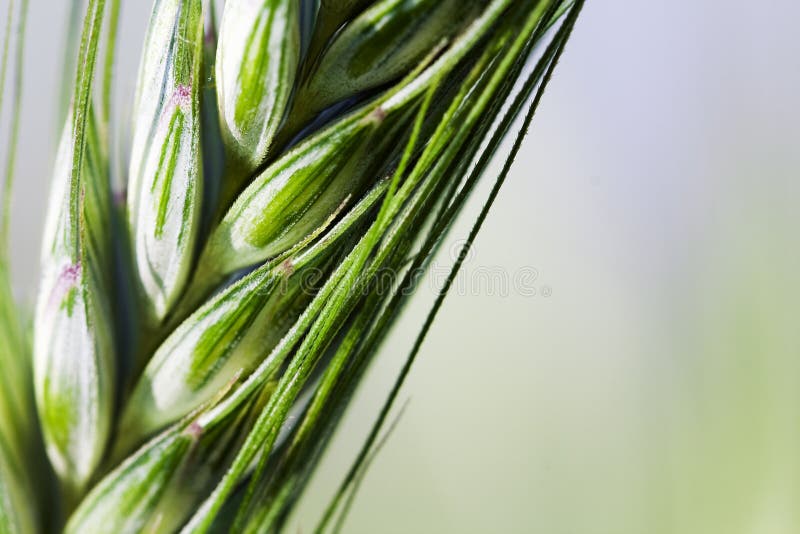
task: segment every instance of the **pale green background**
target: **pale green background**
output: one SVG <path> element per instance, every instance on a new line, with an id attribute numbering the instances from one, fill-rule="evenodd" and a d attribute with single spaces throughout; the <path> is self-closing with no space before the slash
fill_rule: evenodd
<path id="1" fill-rule="evenodd" d="M 800 67 L 796 30 L 800 6 L 795 0 L 589 1 L 514 171 L 478 241 L 466 275 L 484 267 L 501 267 L 511 274 L 530 266 L 539 272 L 536 297 L 488 295 L 486 289 L 450 295 L 402 397 L 411 399 L 400 425 L 370 471 L 345 530 L 352 533 L 529 532 L 548 534 L 694 533 L 800 533 L 800 406 L 799 261 Z M 19 180 L 14 208 L 14 273 L 18 295 L 30 301 L 35 285 L 39 238 L 56 131 L 54 120 L 66 1 L 32 0 Z M 289 532 L 308 532 L 359 444 L 420 323 L 432 291 L 427 285 L 377 362 Z M 127 112 L 149 1 L 124 1 L 119 105 Z M 466 219 L 455 234 L 466 235 Z"/>

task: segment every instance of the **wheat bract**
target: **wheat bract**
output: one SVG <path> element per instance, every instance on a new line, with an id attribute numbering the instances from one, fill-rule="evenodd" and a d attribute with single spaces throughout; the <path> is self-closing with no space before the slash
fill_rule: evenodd
<path id="1" fill-rule="evenodd" d="M 131 125 L 109 122 L 119 0 L 89 0 L 76 57 L 74 82 L 63 88 L 70 102 L 51 189 L 33 341 L 29 344 L 9 291 L 6 240 L 0 241 L 0 361 L 8 371 L 0 398 L 0 532 L 63 530 L 70 532 L 257 532 L 282 530 L 379 346 L 520 112 L 531 118 L 584 2 L 545 0 L 227 0 L 217 35 L 214 1 L 155 0 L 143 45 Z M 355 488 L 408 368 L 404 369 L 364 446 L 318 526 L 326 532 Z M 110 169 L 127 168 L 127 195 L 110 191 Z M 110 133 L 129 129 L 128 159 L 113 149 Z M 58 510 L 41 526 L 30 512 L 45 506 Z M 409 360 L 409 368 L 443 297 L 442 293 Z M 470 238 L 474 238 L 494 197 L 490 196 Z M 57 496 L 42 490 L 53 483 L 57 479 Z M 31 468 L 52 465 L 54 475 Z"/>

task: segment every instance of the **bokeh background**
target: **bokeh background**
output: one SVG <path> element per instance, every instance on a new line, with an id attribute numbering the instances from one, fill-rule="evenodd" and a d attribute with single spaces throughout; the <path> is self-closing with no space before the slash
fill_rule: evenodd
<path id="1" fill-rule="evenodd" d="M 800 105 L 800 57 L 796 32 L 800 3 L 790 0 L 670 0 L 589 0 L 513 172 L 467 264 L 461 285 L 447 300 L 401 398 L 408 405 L 396 429 L 368 473 L 344 530 L 353 533 L 507 533 L 590 534 L 659 533 L 800 533 L 800 241 Z M 58 128 L 55 122 L 68 1 L 31 0 L 18 180 L 14 200 L 13 273 L 18 297 L 32 303 L 37 277 L 39 238 Z M 436 277 L 429 279 L 384 348 L 288 530 L 309 532 L 353 457 L 408 350 L 435 292 Z M 116 98 L 121 120 L 128 114 L 149 1 L 124 1 Z M 486 273 L 524 281 L 524 289 L 481 283 Z M 452 237 L 464 237 L 480 202 L 480 193 Z M 451 250 L 445 246 L 437 268 L 451 262 Z"/>

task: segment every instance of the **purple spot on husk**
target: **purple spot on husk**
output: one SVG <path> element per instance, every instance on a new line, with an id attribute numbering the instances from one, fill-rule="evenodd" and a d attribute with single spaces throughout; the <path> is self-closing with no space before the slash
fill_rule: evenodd
<path id="1" fill-rule="evenodd" d="M 59 275 L 52 293 L 50 302 L 51 306 L 56 305 L 60 306 L 66 295 L 79 284 L 82 271 L 81 263 L 66 265 Z"/>
<path id="2" fill-rule="evenodd" d="M 379 106 L 372 111 L 371 117 L 376 123 L 380 123 L 384 121 L 387 116 L 387 111 L 380 106 Z"/>
<path id="3" fill-rule="evenodd" d="M 187 429 L 187 433 L 193 440 L 198 441 L 202 436 L 203 432 L 203 428 L 197 421 L 193 421 Z"/>
<path id="4" fill-rule="evenodd" d="M 280 264 L 279 268 L 282 273 L 287 277 L 292 275 L 295 271 L 295 267 L 294 263 L 290 257 Z"/>
<path id="5" fill-rule="evenodd" d="M 69 265 L 64 268 L 59 276 L 57 284 L 57 288 L 63 289 L 64 293 L 78 283 L 82 271 L 81 264 L 78 263 L 73 265 Z"/>
<path id="6" fill-rule="evenodd" d="M 175 106 L 183 107 L 187 107 L 191 105 L 191 85 L 179 84 L 175 90 L 172 96 L 172 101 Z"/>
<path id="7" fill-rule="evenodd" d="M 75 264 L 66 266 L 61 273 L 60 278 L 73 284 L 77 281 L 81 273 L 82 268 L 80 263 Z"/>

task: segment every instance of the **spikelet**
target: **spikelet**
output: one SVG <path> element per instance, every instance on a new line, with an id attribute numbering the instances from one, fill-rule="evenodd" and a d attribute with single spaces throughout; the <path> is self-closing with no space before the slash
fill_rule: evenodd
<path id="1" fill-rule="evenodd" d="M 201 221 L 203 181 L 200 129 L 201 68 L 203 56 L 203 20 L 201 0 L 155 0 L 140 67 L 135 110 L 133 118 L 133 143 L 130 168 L 128 197 L 129 201 L 128 217 L 133 251 L 135 277 L 148 324 L 158 324 L 163 320 L 183 290 L 191 268 Z"/>
<path id="2" fill-rule="evenodd" d="M 78 191 L 70 187 L 73 147 L 72 118 L 68 119 L 62 137 L 55 167 L 42 251 L 42 276 L 35 319 L 34 354 L 34 380 L 36 400 L 48 454 L 55 469 L 67 487 L 78 492 L 85 486 L 101 459 L 108 437 L 114 411 L 115 359 L 110 301 L 109 303 L 111 266 L 109 179 L 93 117 L 89 116 L 82 170 Z M 77 222 L 71 207 L 73 201 L 79 205 Z"/>
<path id="3" fill-rule="evenodd" d="M 294 84 L 300 56 L 299 2 L 292 0 L 227 0 L 225 6 L 221 24 L 216 63 L 217 94 L 223 134 L 231 164 L 239 169 L 238 174 L 228 177 L 236 183 L 224 185 L 227 189 L 238 191 L 242 179 L 247 177 L 266 159 L 273 139 L 284 118 Z"/>

